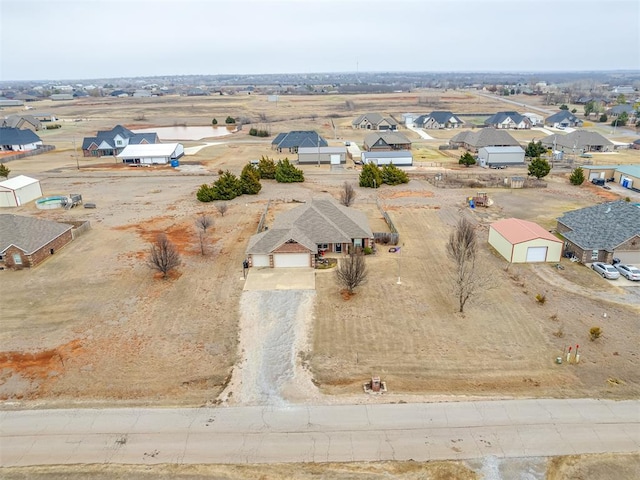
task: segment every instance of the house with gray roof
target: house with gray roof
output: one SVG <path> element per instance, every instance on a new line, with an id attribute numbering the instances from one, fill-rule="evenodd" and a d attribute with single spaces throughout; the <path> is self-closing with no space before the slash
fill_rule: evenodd
<path id="1" fill-rule="evenodd" d="M 582 120 L 581 120 L 572 113 L 567 110 L 561 110 L 545 119 L 545 125 L 551 127 L 557 128 L 576 127 L 581 127 L 583 124 Z"/>
<path id="2" fill-rule="evenodd" d="M 7 268 L 18 269 L 36 266 L 72 241 L 72 226 L 70 225 L 41 219 L 10 214 L 0 214 L 0 268 Z"/>
<path id="3" fill-rule="evenodd" d="M 0 126 L 5 127 L 15 128 L 22 129 L 26 129 L 34 131 L 39 131 L 42 127 L 42 123 L 38 119 L 31 115 L 19 115 L 10 115 L 6 117 L 0 122 Z"/>
<path id="4" fill-rule="evenodd" d="M 637 111 L 632 105 L 628 104 L 620 104 L 612 107 L 606 111 L 607 115 L 613 118 L 617 118 L 619 116 L 623 113 L 627 113 L 628 119 L 629 121 L 633 121 L 637 116 Z"/>
<path id="5" fill-rule="evenodd" d="M 599 133 L 586 130 L 577 130 L 565 135 L 555 134 L 544 137 L 541 141 L 542 145 L 555 151 L 561 151 L 567 153 L 604 152 L 614 151 L 614 144 Z"/>
<path id="6" fill-rule="evenodd" d="M 460 118 L 449 111 L 433 111 L 431 113 L 417 117 L 413 122 L 416 127 L 427 129 L 435 129 L 458 128 L 465 123 Z"/>
<path id="7" fill-rule="evenodd" d="M 121 125 L 118 125 L 111 130 L 107 131 L 98 131 L 96 137 L 84 137 L 82 147 L 84 157 L 116 156 L 122 152 L 126 146 L 131 145 L 153 144 L 160 143 L 158 136 L 155 132 L 145 133 L 135 133 L 126 128 Z"/>
<path id="8" fill-rule="evenodd" d="M 336 253 L 344 253 L 370 246 L 374 237 L 365 214 L 352 208 L 348 208 L 338 204 L 333 199 L 315 199 L 310 202 L 278 215 L 270 228 L 251 237 L 246 252 L 250 267 L 314 267 L 317 255 L 327 252 Z"/>
<path id="9" fill-rule="evenodd" d="M 407 137 L 400 133 L 396 132 L 381 132 L 379 133 L 371 133 L 366 136 L 363 143 L 364 150 L 369 151 L 383 151 L 406 150 L 411 150 L 411 142 Z"/>
<path id="10" fill-rule="evenodd" d="M 565 239 L 565 250 L 573 253 L 583 263 L 602 262 L 611 263 L 614 257 L 620 259 L 623 263 L 640 264 L 640 207 L 629 202 L 621 201 L 609 202 L 568 212 L 558 219 L 556 229 Z"/>
<path id="11" fill-rule="evenodd" d="M 356 118 L 352 123 L 352 127 L 355 129 L 362 129 L 384 131 L 396 131 L 398 127 L 397 121 L 389 117 L 385 117 L 379 113 L 366 113 Z"/>
<path id="12" fill-rule="evenodd" d="M 490 127 L 473 131 L 469 130 L 465 130 L 452 137 L 449 142 L 450 146 L 455 147 L 461 147 L 471 152 L 476 152 L 483 147 L 511 147 L 520 146 L 520 143 L 504 130 L 500 130 Z"/>
<path id="13" fill-rule="evenodd" d="M 328 145 L 327 141 L 314 131 L 292 131 L 285 133 L 279 133 L 274 139 L 271 144 L 271 147 L 279 152 L 286 150 L 291 153 L 297 153 L 299 148 L 304 147 L 312 148 L 313 147 L 327 147 Z"/>
<path id="14" fill-rule="evenodd" d="M 0 151 L 8 151 L 19 152 L 35 150 L 43 144 L 42 140 L 40 138 L 34 131 L 26 129 L 21 129 L 9 127 L 0 127 Z"/>
<path id="15" fill-rule="evenodd" d="M 485 120 L 484 125 L 493 127 L 497 129 L 530 129 L 532 125 L 531 121 L 529 118 L 514 111 L 504 111 L 502 112 L 498 112 Z"/>

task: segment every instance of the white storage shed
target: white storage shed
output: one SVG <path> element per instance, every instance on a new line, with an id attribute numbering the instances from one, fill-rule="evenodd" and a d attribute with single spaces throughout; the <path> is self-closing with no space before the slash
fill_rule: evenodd
<path id="1" fill-rule="evenodd" d="M 392 164 L 396 166 L 409 166 L 413 165 L 413 157 L 411 151 L 407 150 L 399 150 L 395 151 L 364 151 L 361 155 L 361 159 L 363 164 L 371 163 L 379 166 Z"/>
<path id="2" fill-rule="evenodd" d="M 346 147 L 298 147 L 298 164 L 325 164 L 338 165 L 346 163 L 347 151 Z"/>
<path id="3" fill-rule="evenodd" d="M 0 207 L 17 207 L 34 200 L 42 196 L 41 186 L 39 180 L 24 175 L 20 175 L 13 178 L 0 182 Z"/>
<path id="4" fill-rule="evenodd" d="M 152 144 L 143 144 L 127 145 L 120 154 L 117 155 L 117 158 L 121 159 L 123 163 L 132 164 L 167 164 L 173 160 L 181 158 L 184 154 L 184 148 L 182 144 L 178 143 L 156 143 Z"/>
<path id="5" fill-rule="evenodd" d="M 478 164 L 482 167 L 491 167 L 514 166 L 525 165 L 525 151 L 519 146 L 487 146 L 478 149 Z"/>

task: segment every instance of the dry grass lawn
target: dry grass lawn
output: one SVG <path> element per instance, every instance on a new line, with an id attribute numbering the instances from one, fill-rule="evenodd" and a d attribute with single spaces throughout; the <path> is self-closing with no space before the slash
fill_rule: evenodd
<path id="1" fill-rule="evenodd" d="M 226 216 L 194 199 L 199 184 L 212 182 L 219 168 L 239 172 L 248 160 L 264 155 L 285 158 L 270 149 L 270 140 L 249 137 L 247 128 L 180 161 L 190 167 L 180 172 L 165 166 L 139 170 L 117 164 L 112 158 L 92 159 L 74 156 L 74 141 L 79 150 L 83 137 L 118 124 L 135 127 L 209 124 L 230 115 L 269 127 L 273 133 L 295 129 L 316 129 L 336 146 L 345 139 L 361 141 L 366 133 L 351 130 L 351 122 L 360 112 L 377 111 L 398 117 L 403 112 L 442 109 L 471 112 L 504 110 L 504 104 L 465 92 L 418 92 L 410 94 L 281 97 L 277 105 L 263 96 L 169 97 L 146 99 L 88 99 L 65 103 L 36 102 L 35 109 L 60 115 L 62 128 L 41 133 L 45 143 L 55 143 L 55 152 L 7 163 L 13 174 L 29 174 L 41 179 L 45 194 L 77 192 L 98 205 L 97 210 L 39 211 L 30 203 L 11 212 L 59 220 L 91 220 L 92 229 L 36 269 L 1 273 L 3 289 L 0 341 L 0 398 L 51 405 L 90 404 L 200 405 L 215 402 L 237 360 L 238 302 L 241 294 L 244 251 L 268 199 L 274 200 L 273 213 L 290 207 L 290 202 L 328 193 L 336 197 L 343 181 L 357 181 L 357 172 L 350 163 L 343 172 L 331 172 L 328 167 L 304 166 L 306 181 L 303 185 L 279 185 L 267 181 L 259 196 L 234 199 Z M 373 374 L 382 375 L 390 387 L 389 401 L 420 396 L 598 396 L 629 399 L 640 392 L 637 346 L 638 296 L 573 266 L 560 273 L 548 266 L 524 266 L 510 269 L 482 242 L 483 270 L 492 276 L 481 295 L 470 302 L 464 316 L 457 313 L 450 291 L 444 241 L 473 189 L 436 189 L 423 179 L 433 171 L 413 168 L 409 185 L 375 191 L 359 189 L 356 207 L 368 213 L 374 230 L 386 229 L 373 200 L 377 194 L 397 224 L 404 246 L 399 256 L 380 248 L 377 255 L 368 258 L 371 280 L 348 301 L 342 300 L 331 271 L 317 274 L 317 299 L 310 367 L 323 393 L 360 400 L 361 383 Z M 489 190 L 496 205 L 486 211 L 465 212 L 478 222 L 481 238 L 486 239 L 486 224 L 509 215 L 532 219 L 551 229 L 560 212 L 602 201 L 602 191 L 585 186 L 568 195 L 563 173 L 542 190 Z M 157 279 L 143 263 L 150 240 L 164 230 L 183 254 L 183 264 L 168 281 Z M 193 220 L 203 211 L 215 217 L 207 257 L 200 256 Z M 438 141 L 419 141 L 416 152 L 419 161 L 453 164 L 458 158 L 437 150 Z M 581 344 L 581 364 L 556 366 L 553 361 L 567 345 Z M 587 341 L 590 326 L 601 325 L 605 335 L 595 343 Z M 542 307 L 534 300 L 536 293 L 545 293 L 549 301 Z M 458 169 L 461 175 L 487 174 L 479 169 Z M 184 142 L 187 147 L 204 142 Z M 611 320 L 602 321 L 603 310 Z"/>

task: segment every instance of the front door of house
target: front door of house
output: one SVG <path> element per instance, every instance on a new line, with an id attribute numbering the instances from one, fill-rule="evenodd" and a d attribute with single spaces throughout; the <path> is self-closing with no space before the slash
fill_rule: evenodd
<path id="1" fill-rule="evenodd" d="M 337 253 L 341 253 L 342 251 L 342 244 L 338 243 L 340 244 L 335 244 L 335 252 Z"/>

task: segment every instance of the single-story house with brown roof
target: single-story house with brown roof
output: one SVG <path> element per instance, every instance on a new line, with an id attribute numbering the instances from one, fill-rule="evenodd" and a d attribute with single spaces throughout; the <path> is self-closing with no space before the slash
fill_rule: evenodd
<path id="1" fill-rule="evenodd" d="M 65 224 L 52 221 L 10 214 L 0 214 L 0 268 L 10 268 L 17 269 L 36 266 L 73 240 L 72 225 Z"/>
<path id="2" fill-rule="evenodd" d="M 363 143 L 364 150 L 369 151 L 381 151 L 404 150 L 411 150 L 411 142 L 408 138 L 401 134 L 396 132 L 384 132 L 382 133 L 371 133 L 366 136 Z"/>
<path id="3" fill-rule="evenodd" d="M 270 228 L 251 237 L 246 251 L 249 267 L 314 267 L 316 256 L 319 252 L 347 253 L 353 249 L 358 249 L 370 246 L 374 237 L 365 214 L 354 209 L 345 207 L 329 199 L 317 199 L 278 215 Z"/>
<path id="4" fill-rule="evenodd" d="M 497 129 L 490 127 L 486 127 L 476 131 L 466 130 L 459 133 L 450 139 L 449 144 L 453 147 L 461 147 L 471 152 L 478 152 L 479 148 L 484 147 L 493 147 L 520 146 L 520 143 L 506 131 L 502 129 Z"/>

